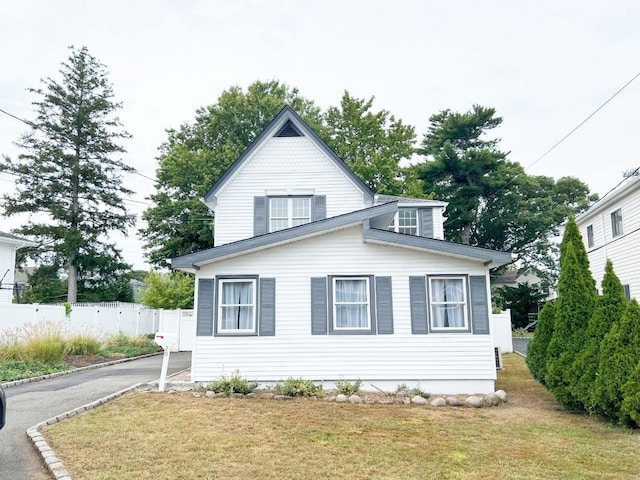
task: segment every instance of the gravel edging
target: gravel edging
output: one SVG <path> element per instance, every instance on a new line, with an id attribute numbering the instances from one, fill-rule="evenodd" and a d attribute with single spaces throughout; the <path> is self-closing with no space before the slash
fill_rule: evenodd
<path id="1" fill-rule="evenodd" d="M 58 459 L 53 450 L 48 444 L 40 432 L 40 429 L 71 417 L 78 415 L 87 411 L 98 407 L 125 394 L 135 390 L 147 384 L 139 383 L 138 384 L 107 396 L 67 412 L 63 413 L 39 423 L 28 429 L 26 433 L 38 453 L 41 457 L 46 467 L 56 480 L 72 480 L 60 459 Z"/>
<path id="2" fill-rule="evenodd" d="M 10 382 L 2 383 L 1 384 L 3 388 L 8 388 L 34 382 L 67 375 L 80 372 L 99 368 L 149 357 L 163 354 L 163 351 L 134 357 L 129 357 L 91 365 L 83 367 L 74 368 L 67 370 L 39 376 L 22 379 Z"/>

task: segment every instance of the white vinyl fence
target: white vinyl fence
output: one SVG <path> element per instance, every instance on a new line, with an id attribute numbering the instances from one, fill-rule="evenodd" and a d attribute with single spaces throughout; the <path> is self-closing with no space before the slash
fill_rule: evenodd
<path id="1" fill-rule="evenodd" d="M 151 334 L 161 331 L 178 334 L 179 342 L 172 350 L 192 350 L 195 337 L 195 324 L 192 310 L 174 310 L 148 309 L 139 304 L 113 302 L 108 304 L 97 304 L 93 305 L 81 304 L 73 305 L 69 317 L 65 313 L 65 307 L 61 305 L 21 304 L 0 304 L 0 338 L 8 331 L 14 331 L 30 324 L 35 325 L 47 322 L 61 323 L 64 335 L 87 334 L 100 339 L 121 332 L 131 336 L 142 334 Z"/>
<path id="2" fill-rule="evenodd" d="M 511 314 L 510 309 L 499 313 L 492 313 L 490 318 L 491 322 L 490 329 L 494 344 L 495 347 L 499 347 L 502 353 L 512 353 L 513 351 L 512 333 Z"/>

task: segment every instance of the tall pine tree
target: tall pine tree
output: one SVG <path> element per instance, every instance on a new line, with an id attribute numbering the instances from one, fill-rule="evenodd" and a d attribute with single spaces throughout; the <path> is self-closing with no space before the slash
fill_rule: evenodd
<path id="1" fill-rule="evenodd" d="M 122 104 L 115 102 L 112 87 L 108 80 L 105 66 L 89 53 L 86 47 L 76 49 L 72 48 L 72 53 L 60 70 L 61 80 L 49 78 L 42 80 L 42 88 L 29 90 L 40 99 L 34 102 L 36 117 L 30 124 L 31 128 L 17 143 L 22 152 L 15 161 L 5 157 L 0 169 L 16 176 L 17 193 L 4 196 L 5 215 L 28 213 L 46 213 L 46 218 L 34 214 L 16 233 L 31 237 L 38 242 L 38 247 L 30 253 L 42 263 L 66 271 L 68 283 L 67 298 L 69 302 L 77 301 L 78 281 L 88 281 L 121 274 L 127 266 L 122 262 L 120 251 L 109 242 L 108 234 L 113 231 L 124 232 L 134 223 L 134 218 L 127 214 L 121 196 L 133 193 L 122 186 L 121 172 L 133 170 L 115 157 L 125 151 L 119 142 L 129 137 L 115 114 Z"/>
<path id="2" fill-rule="evenodd" d="M 597 406 L 594 396 L 594 389 L 598 374 L 601 344 L 605 336 L 610 330 L 612 325 L 619 323 L 628 302 L 625 297 L 621 282 L 614 272 L 612 262 L 607 260 L 605 272 L 602 282 L 602 294 L 598 299 L 594 313 L 589 322 L 583 347 L 571 368 L 570 374 L 572 379 L 571 390 L 573 394 L 580 402 L 588 413 L 598 413 Z"/>
<path id="3" fill-rule="evenodd" d="M 545 377 L 545 383 L 558 401 L 566 407 L 572 409 L 580 409 L 585 408 L 570 389 L 573 379 L 571 375 L 571 367 L 584 345 L 588 323 L 593 313 L 597 296 L 594 281 L 590 271 L 585 247 L 574 219 L 570 218 L 566 226 L 560 248 L 560 271 L 558 285 L 558 296 L 554 310 L 554 331 L 547 350 L 547 371 Z"/>
<path id="4" fill-rule="evenodd" d="M 540 312 L 537 323 L 534 336 L 527 348 L 527 353 L 526 362 L 532 377 L 539 381 L 540 383 L 545 384 L 545 379 L 547 368 L 547 350 L 554 331 L 554 303 L 548 302 Z"/>

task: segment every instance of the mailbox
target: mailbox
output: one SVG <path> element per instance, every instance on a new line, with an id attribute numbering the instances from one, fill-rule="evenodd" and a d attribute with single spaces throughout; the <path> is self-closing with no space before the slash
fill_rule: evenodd
<path id="1" fill-rule="evenodd" d="M 177 343 L 177 333 L 160 332 L 155 333 L 154 341 L 161 347 L 166 350 Z"/>

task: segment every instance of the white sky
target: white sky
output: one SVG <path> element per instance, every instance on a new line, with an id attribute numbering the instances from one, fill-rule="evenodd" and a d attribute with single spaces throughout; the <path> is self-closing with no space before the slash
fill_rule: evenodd
<path id="1" fill-rule="evenodd" d="M 61 62 L 69 57 L 68 45 L 84 46 L 108 68 L 117 100 L 123 102 L 120 118 L 133 138 L 126 143 L 127 153 L 122 159 L 147 176 L 155 177 L 157 149 L 166 138 L 165 130 L 193 119 L 196 108 L 215 103 L 220 93 L 234 84 L 245 88 L 256 80 L 276 79 L 298 89 L 324 109 L 338 104 L 345 89 L 358 98 L 375 96 L 374 110 L 385 109 L 415 127 L 420 141 L 427 128 L 429 115 L 446 108 L 465 112 L 475 103 L 496 108 L 505 121 L 497 133 L 511 159 L 527 167 L 640 71 L 640 2 L 631 0 L 514 2 L 505 0 L 461 1 L 300 1 L 111 0 L 107 1 L 63 0 L 18 1 L 0 0 L 0 108 L 20 117 L 32 118 L 32 96 L 25 89 L 39 86 L 40 77 L 56 77 Z M 634 111 L 640 104 L 640 77 L 560 146 L 527 172 L 557 177 L 576 175 L 601 196 L 620 181 L 622 172 L 640 165 L 637 150 L 640 116 Z M 16 155 L 14 142 L 27 126 L 0 113 L 0 154 Z M 141 244 L 134 230 L 128 239 L 114 237 L 128 262 L 145 269 Z M 131 199 L 142 202 L 153 190 L 153 183 L 139 176 L 127 176 L 126 185 L 137 192 Z M 11 191 L 14 185 L 10 176 L 1 174 L 0 191 Z M 146 206 L 129 201 L 131 211 L 141 213 Z M 16 226 L 16 219 L 3 220 L 2 231 Z"/>

